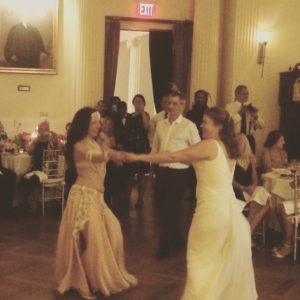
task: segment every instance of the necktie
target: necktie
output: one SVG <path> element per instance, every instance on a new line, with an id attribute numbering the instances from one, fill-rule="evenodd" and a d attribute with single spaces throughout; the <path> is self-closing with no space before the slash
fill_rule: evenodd
<path id="1" fill-rule="evenodd" d="M 247 127 L 246 116 L 246 112 L 244 112 L 241 117 L 241 128 L 240 132 L 246 135 L 247 133 Z"/>

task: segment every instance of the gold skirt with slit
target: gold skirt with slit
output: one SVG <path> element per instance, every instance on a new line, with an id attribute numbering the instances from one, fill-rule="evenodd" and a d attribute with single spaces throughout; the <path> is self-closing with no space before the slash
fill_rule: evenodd
<path id="1" fill-rule="evenodd" d="M 75 289 L 85 298 L 92 297 L 93 293 L 100 292 L 106 296 L 119 292 L 137 284 L 137 279 L 128 273 L 125 268 L 124 257 L 123 238 L 119 221 L 117 219 L 105 203 L 103 198 L 103 194 L 92 188 L 75 184 L 72 187 L 68 197 L 67 206 L 64 212 L 60 226 L 57 245 L 56 258 L 56 278 L 57 290 L 62 294 L 70 289 Z"/>

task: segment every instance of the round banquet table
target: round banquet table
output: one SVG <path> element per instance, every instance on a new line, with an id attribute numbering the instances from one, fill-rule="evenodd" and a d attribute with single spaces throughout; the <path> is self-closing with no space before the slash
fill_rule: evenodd
<path id="1" fill-rule="evenodd" d="M 17 176 L 17 179 L 19 179 L 26 173 L 30 170 L 31 166 L 31 156 L 26 153 L 22 153 L 24 154 L 2 154 L 1 157 L 2 166 L 15 172 Z"/>
<path id="2" fill-rule="evenodd" d="M 281 202 L 284 206 L 286 212 L 289 216 L 295 212 L 295 190 L 291 187 L 290 183 L 294 180 L 294 175 L 288 176 L 284 176 L 277 173 L 273 171 L 263 175 L 264 185 L 266 189 L 272 194 L 271 201 L 271 206 L 279 202 Z"/>
<path id="3" fill-rule="evenodd" d="M 278 197 L 282 199 L 283 200 L 289 200 L 293 199 L 294 195 L 294 190 L 290 185 L 290 183 L 294 180 L 293 176 L 283 176 L 275 172 L 270 172 L 263 175 L 264 183 L 265 188 L 273 195 Z"/>

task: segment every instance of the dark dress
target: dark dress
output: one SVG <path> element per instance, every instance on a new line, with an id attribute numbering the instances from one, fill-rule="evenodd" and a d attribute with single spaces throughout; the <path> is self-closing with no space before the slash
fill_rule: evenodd
<path id="1" fill-rule="evenodd" d="M 234 175 L 234 180 L 238 183 L 244 186 L 250 186 L 252 183 L 252 167 L 251 162 L 246 170 L 243 168 L 238 164 L 236 164 Z M 237 199 L 244 201 L 245 201 L 245 199 L 242 191 L 236 188 L 234 188 L 234 191 Z"/>
<path id="2" fill-rule="evenodd" d="M 148 137 L 148 130 L 144 129 L 142 117 L 143 116 L 139 115 L 129 114 L 127 118 L 126 129 L 127 135 L 127 139 L 124 144 L 124 150 L 134 153 L 139 154 L 145 154 L 149 153 L 151 149 Z M 150 164 L 143 162 L 138 162 L 136 163 L 128 164 L 127 168 L 131 174 L 147 174 L 150 170 Z"/>

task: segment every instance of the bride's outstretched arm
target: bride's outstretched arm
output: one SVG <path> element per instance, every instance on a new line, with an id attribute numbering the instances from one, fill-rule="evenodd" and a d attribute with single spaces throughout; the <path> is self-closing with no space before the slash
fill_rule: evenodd
<path id="1" fill-rule="evenodd" d="M 217 151 L 216 143 L 211 140 L 206 140 L 198 143 L 186 149 L 180 151 L 174 152 L 166 152 L 146 154 L 126 154 L 128 161 L 143 161 L 153 163 L 168 163 L 179 162 L 183 163 L 190 164 L 195 161 L 204 160 L 209 160 L 215 158 Z"/>

